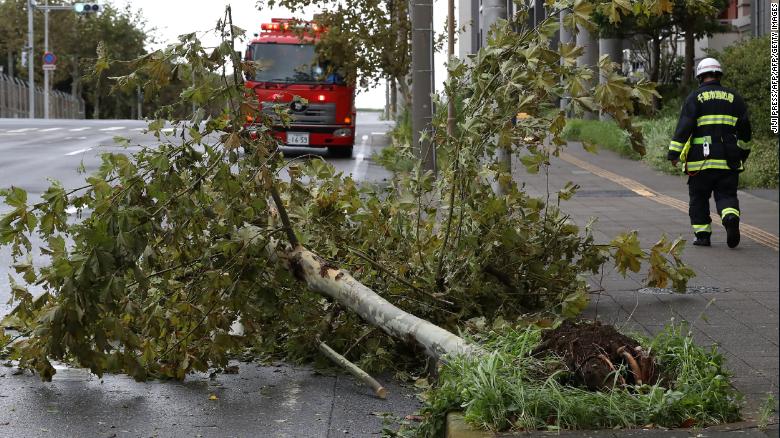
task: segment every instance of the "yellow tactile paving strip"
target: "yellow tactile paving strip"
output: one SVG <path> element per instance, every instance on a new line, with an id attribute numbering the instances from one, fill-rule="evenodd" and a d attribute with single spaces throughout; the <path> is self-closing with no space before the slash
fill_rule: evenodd
<path id="1" fill-rule="evenodd" d="M 601 168 L 564 152 L 560 152 L 560 158 L 580 168 L 588 171 L 595 175 L 599 176 L 621 185 L 643 197 L 650 199 L 660 204 L 672 207 L 687 214 L 688 210 L 688 203 L 654 191 L 648 187 L 634 180 L 614 173 Z M 741 235 L 749 238 L 758 243 L 778 251 L 779 247 L 778 236 L 746 223 L 740 221 L 740 229 Z M 714 224 L 720 224 L 721 220 L 716 214 L 710 214 Z"/>

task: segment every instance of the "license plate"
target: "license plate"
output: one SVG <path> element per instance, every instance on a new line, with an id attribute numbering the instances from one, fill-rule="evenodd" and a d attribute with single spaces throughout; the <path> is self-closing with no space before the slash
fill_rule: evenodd
<path id="1" fill-rule="evenodd" d="M 287 145 L 294 145 L 298 146 L 303 145 L 309 145 L 309 133 L 287 132 Z"/>

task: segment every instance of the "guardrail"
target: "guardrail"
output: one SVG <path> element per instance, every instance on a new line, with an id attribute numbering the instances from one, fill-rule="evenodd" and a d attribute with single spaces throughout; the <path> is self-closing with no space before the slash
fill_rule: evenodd
<path id="1" fill-rule="evenodd" d="M 4 74 L 0 74 L 0 118 L 29 118 L 28 83 L 18 78 L 12 78 Z M 85 119 L 85 104 L 82 98 L 56 90 L 51 90 L 49 98 L 50 108 L 49 114 L 50 118 L 67 119 Z M 44 96 L 42 87 L 35 87 L 35 118 L 43 118 L 43 101 Z"/>

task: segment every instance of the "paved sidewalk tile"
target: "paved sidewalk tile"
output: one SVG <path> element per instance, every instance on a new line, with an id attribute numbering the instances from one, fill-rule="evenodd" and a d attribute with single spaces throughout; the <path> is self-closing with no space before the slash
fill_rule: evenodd
<path id="1" fill-rule="evenodd" d="M 570 181 L 582 187 L 572 200 L 563 203 L 561 209 L 582 226 L 592 217 L 597 217 L 594 234 L 598 242 L 606 243 L 621 232 L 637 230 L 644 248 L 648 248 L 664 234 L 671 238 L 684 237 L 688 242 L 682 258 L 698 273 L 689 286 L 709 288 L 707 293 L 675 294 L 651 294 L 642 292 L 645 273 L 631 274 L 625 279 L 613 269 L 605 269 L 604 275 L 591 278 L 592 290 L 602 290 L 593 296 L 585 315 L 615 324 L 623 329 L 646 334 L 656 334 L 673 320 L 688 322 L 696 340 L 704 345 L 716 345 L 726 358 L 727 366 L 734 375 L 734 385 L 747 396 L 746 418 L 754 419 L 758 408 L 768 392 L 778 396 L 778 327 L 780 267 L 776 246 L 779 220 L 777 202 L 766 196 L 759 197 L 743 192 L 739 193 L 744 222 L 766 233 L 756 241 L 744 235 L 738 249 L 729 249 L 725 244 L 725 232 L 720 224 L 713 223 L 713 247 L 701 248 L 690 245 L 693 238 L 687 214 L 679 209 L 688 201 L 686 180 L 682 177 L 661 174 L 638 162 L 624 159 L 608 151 L 601 151 L 595 155 L 587 153 L 574 142 L 565 151 L 574 160 L 554 159 L 547 173 L 528 174 L 517 159 L 513 163 L 515 177 L 531 195 L 546 197 L 548 184 L 553 200 L 557 191 Z M 751 429 L 701 435 L 710 436 L 767 436 L 764 432 Z M 657 436 L 654 431 L 613 432 L 618 436 Z M 601 169 L 619 177 L 619 183 L 609 179 Z M 651 196 L 642 196 L 643 187 L 653 190 Z M 678 436 L 689 436 L 688 432 L 680 431 Z M 630 191 L 625 185 L 639 188 Z M 574 163 L 587 163 L 584 167 Z"/>

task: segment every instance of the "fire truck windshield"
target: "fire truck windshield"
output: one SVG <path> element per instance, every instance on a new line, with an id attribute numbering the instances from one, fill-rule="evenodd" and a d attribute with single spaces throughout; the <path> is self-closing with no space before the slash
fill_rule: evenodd
<path id="1" fill-rule="evenodd" d="M 328 65 L 317 65 L 314 44 L 292 44 L 256 43 L 249 46 L 248 58 L 253 60 L 256 66 L 255 81 L 260 82 L 300 83 L 323 84 L 344 84 L 343 76 Z"/>

